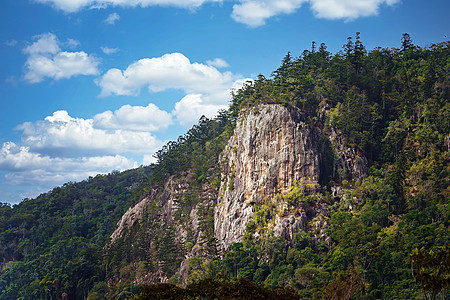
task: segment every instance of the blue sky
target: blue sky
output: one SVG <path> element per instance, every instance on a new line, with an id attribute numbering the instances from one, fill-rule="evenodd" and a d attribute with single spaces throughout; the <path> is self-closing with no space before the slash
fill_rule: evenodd
<path id="1" fill-rule="evenodd" d="M 402 34 L 408 32 L 416 45 L 424 46 L 447 40 L 450 35 L 450 22 L 448 16 L 450 5 L 448 0 L 423 1 L 413 0 L 135 0 L 1 0 L 0 5 L 0 181 L 0 202 L 19 203 L 21 199 L 34 197 L 68 181 L 77 181 L 101 173 L 132 168 L 153 161 L 152 154 L 166 142 L 183 134 L 203 115 L 213 117 L 218 109 L 227 107 L 231 88 L 238 88 L 246 80 L 254 78 L 260 73 L 268 77 L 289 50 L 296 57 L 305 49 L 310 49 L 311 41 L 324 42 L 332 53 L 339 52 L 347 37 L 361 31 L 361 40 L 369 51 L 378 46 L 399 48 Z"/>

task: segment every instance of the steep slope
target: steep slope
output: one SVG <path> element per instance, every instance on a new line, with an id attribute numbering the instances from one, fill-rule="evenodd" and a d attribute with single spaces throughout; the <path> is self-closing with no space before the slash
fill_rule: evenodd
<path id="1" fill-rule="evenodd" d="M 247 112 L 243 112 L 238 119 L 234 134 L 227 145 L 222 156 L 224 163 L 222 178 L 222 183 L 219 193 L 218 204 L 215 209 L 215 236 L 221 248 L 227 249 L 231 243 L 241 241 L 248 223 L 253 217 L 253 203 L 261 204 L 273 198 L 277 194 L 285 195 L 297 181 L 314 191 L 319 187 L 321 155 L 321 144 L 318 130 L 305 123 L 305 118 L 300 110 L 279 105 L 260 105 Z"/>
<path id="2" fill-rule="evenodd" d="M 20 298 L 37 299 L 47 296 L 55 297 L 61 288 L 74 299 L 77 294 L 81 298 L 87 295 L 93 284 L 92 277 L 102 281 L 105 277 L 104 269 L 100 267 L 102 262 L 102 249 L 108 240 L 111 230 L 133 201 L 141 197 L 141 185 L 151 172 L 151 166 L 120 172 L 116 171 L 106 175 L 98 175 L 77 183 L 67 183 L 33 199 L 27 199 L 12 207 L 5 205 L 0 207 L 0 299 L 16 299 Z"/>
<path id="3" fill-rule="evenodd" d="M 216 256 L 213 228 L 213 209 L 217 199 L 217 194 L 220 183 L 220 170 L 217 166 L 219 155 L 233 131 L 227 116 L 220 116 L 213 120 L 201 119 L 199 123 L 177 142 L 171 144 L 158 154 L 162 159 L 152 174 L 161 174 L 157 176 L 150 176 L 145 196 L 131 206 L 127 212 L 123 215 L 111 237 L 111 241 L 107 246 L 106 263 L 113 266 L 110 274 L 111 280 L 120 281 L 125 277 L 135 283 L 168 282 L 186 283 L 187 277 L 186 270 L 188 260 L 193 257 L 206 258 Z M 125 257 L 119 255 L 125 250 L 130 254 Z"/>
<path id="4" fill-rule="evenodd" d="M 218 251 L 224 254 L 232 243 L 241 242 L 250 221 L 254 219 L 255 209 L 268 201 L 272 204 L 275 215 L 267 233 L 282 237 L 287 241 L 292 240 L 295 233 L 306 230 L 307 222 L 320 213 L 326 213 L 327 204 L 319 197 L 307 205 L 286 199 L 293 188 L 301 188 L 305 195 L 313 195 L 320 191 L 321 169 L 324 159 L 322 153 L 326 143 L 321 138 L 321 129 L 306 124 L 304 113 L 297 108 L 276 104 L 258 106 L 240 113 L 234 131 L 217 160 L 220 166 L 207 181 L 202 183 L 197 181 L 191 168 L 179 174 L 168 177 L 164 182 L 152 186 L 146 197 L 130 207 L 119 222 L 117 227 L 111 236 L 111 253 L 123 243 L 131 243 L 142 250 L 133 253 L 129 263 L 137 268 L 142 261 L 152 260 L 152 265 L 143 272 L 134 275 L 136 283 L 163 282 L 175 282 L 186 283 L 189 272 L 189 263 L 195 257 L 203 260 L 214 259 Z M 350 164 L 359 170 L 366 170 L 365 159 L 353 161 L 351 157 L 346 157 L 346 165 Z M 345 152 L 336 149 L 339 159 L 352 149 L 345 148 Z M 220 188 L 213 186 L 212 181 L 220 183 Z M 344 169 L 341 174 L 346 174 Z"/>
<path id="5" fill-rule="evenodd" d="M 0 299 L 55 297 L 66 291 L 71 299 L 100 298 L 125 298 L 139 293 L 139 285 L 160 282 L 191 286 L 197 289 L 212 287 L 210 277 L 221 273 L 232 280 L 243 277 L 272 288 L 279 285 L 292 287 L 307 299 L 340 298 L 344 295 L 369 299 L 404 299 L 423 298 L 423 294 L 448 296 L 448 259 L 449 225 L 450 123 L 449 42 L 425 48 L 410 46 L 391 50 L 378 48 L 368 53 L 359 43 L 347 44 L 343 52 L 333 56 L 322 45 L 318 51 L 306 51 L 294 61 L 289 54 L 270 80 L 260 75 L 257 80 L 234 92 L 230 108 L 211 120 L 203 118 L 187 134 L 168 144 L 156 153 L 157 163 L 148 168 L 101 176 L 79 183 L 69 184 L 14 207 L 0 205 L 0 253 L 3 264 L 0 273 Z M 427 287 L 426 276 L 435 276 L 434 285 Z M 178 289 L 169 285 L 158 285 L 156 289 Z M 427 263 L 431 257 L 439 263 Z"/>

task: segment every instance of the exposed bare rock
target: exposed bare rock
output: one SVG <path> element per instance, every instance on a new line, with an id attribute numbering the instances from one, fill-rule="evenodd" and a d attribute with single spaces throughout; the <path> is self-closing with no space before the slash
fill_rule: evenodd
<path id="1" fill-rule="evenodd" d="M 224 166 L 223 179 L 219 194 L 219 200 L 215 210 L 215 236 L 222 248 L 227 249 L 230 244 L 241 240 L 249 220 L 253 218 L 252 203 L 262 203 L 273 198 L 276 193 L 286 194 L 296 180 L 313 189 L 318 186 L 320 174 L 320 141 L 318 132 L 306 123 L 300 110 L 279 105 L 261 105 L 241 115 L 238 119 L 236 129 L 223 154 Z"/>
<path id="2" fill-rule="evenodd" d="M 149 202 L 152 198 L 152 196 L 147 197 L 143 198 L 137 203 L 129 208 L 122 217 L 119 221 L 115 230 L 111 236 L 111 243 L 114 243 L 118 239 L 123 236 L 126 230 L 131 228 L 136 222 L 142 219 L 145 213 L 146 208 Z M 157 192 L 153 190 L 152 195 L 156 193 Z"/>
<path id="3" fill-rule="evenodd" d="M 351 148 L 347 147 L 343 135 L 333 129 L 323 133 L 320 129 L 307 124 L 304 115 L 299 109 L 276 104 L 258 106 L 243 112 L 239 115 L 234 133 L 220 157 L 221 183 L 219 191 L 204 183 L 200 184 L 190 169 L 181 174 L 170 176 L 165 182 L 153 187 L 150 193 L 129 209 L 123 216 L 111 237 L 113 243 L 141 220 L 147 220 L 147 235 L 150 247 L 154 247 L 158 242 L 157 233 L 171 231 L 174 245 L 179 251 L 176 255 L 176 260 L 181 262 L 177 272 L 182 283 L 186 285 L 189 272 L 189 259 L 193 257 L 209 258 L 204 231 L 209 231 L 204 219 L 205 215 L 214 205 L 214 233 L 219 250 L 226 251 L 232 243 L 241 241 L 247 229 L 247 225 L 254 217 L 254 209 L 269 201 L 274 209 L 275 215 L 266 228 L 276 236 L 280 236 L 289 241 L 293 239 L 295 232 L 311 230 L 314 235 L 327 239 L 326 233 L 322 229 L 327 223 L 328 205 L 319 197 L 310 201 L 289 205 L 283 197 L 299 181 L 305 189 L 305 193 L 314 194 L 321 188 L 318 184 L 330 179 L 321 174 L 324 164 L 329 162 L 323 159 L 324 144 L 320 137 L 328 137 L 335 154 L 335 165 L 340 178 L 358 180 L 362 179 L 367 169 L 367 162 L 362 154 Z M 156 254 L 153 261 L 157 267 L 151 274 L 147 273 L 136 276 L 136 282 L 144 283 L 157 282 L 167 282 L 168 278 L 161 268 L 167 262 L 159 261 Z M 332 196 L 340 198 L 339 186 L 332 186 Z M 259 238 L 263 233 L 255 232 L 254 237 Z"/>
<path id="4" fill-rule="evenodd" d="M 280 236 L 288 240 L 292 240 L 294 233 L 301 231 L 306 229 L 306 225 L 308 217 L 305 213 L 298 215 L 290 215 L 285 217 L 281 217 L 278 215 L 276 215 L 275 224 L 273 231 L 275 236 Z"/>
<path id="5" fill-rule="evenodd" d="M 367 160 L 363 154 L 359 151 L 353 148 L 346 146 L 346 140 L 342 133 L 332 128 L 330 129 L 328 138 L 332 145 L 334 149 L 337 156 L 335 162 L 335 166 L 338 172 L 341 179 L 360 180 L 364 179 L 364 177 L 368 169 L 368 164 Z"/>

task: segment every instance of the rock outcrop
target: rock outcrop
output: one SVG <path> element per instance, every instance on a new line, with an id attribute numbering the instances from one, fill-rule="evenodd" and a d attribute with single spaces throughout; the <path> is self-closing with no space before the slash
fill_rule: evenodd
<path id="1" fill-rule="evenodd" d="M 111 236 L 112 244 L 122 237 L 126 236 L 136 224 L 145 223 L 149 249 L 161 244 L 161 234 L 171 238 L 170 243 L 179 252 L 172 258 L 181 264 L 178 268 L 182 283 L 186 283 L 189 271 L 189 259 L 193 257 L 210 258 L 209 249 L 215 249 L 212 236 L 212 224 L 204 222 L 207 215 L 212 218 L 211 212 L 214 206 L 214 237 L 217 242 L 216 247 L 225 252 L 232 243 L 242 241 L 249 222 L 254 219 L 255 208 L 259 207 L 269 200 L 274 208 L 274 216 L 267 228 L 275 235 L 290 241 L 296 232 L 311 229 L 319 235 L 324 235 L 320 228 L 321 224 L 326 224 L 326 219 L 320 217 L 326 215 L 328 207 L 320 198 L 298 205 L 288 205 L 283 196 L 290 192 L 293 186 L 300 184 L 309 195 L 313 195 L 321 189 L 320 185 L 331 179 L 324 177 L 323 165 L 329 163 L 324 157 L 324 144 L 331 145 L 334 155 L 334 163 L 341 179 L 360 180 L 366 172 L 367 162 L 364 157 L 353 149 L 345 146 L 345 138 L 333 129 L 326 133 L 320 128 L 309 125 L 302 111 L 298 109 L 278 104 L 258 106 L 241 112 L 237 120 L 235 129 L 219 159 L 221 181 L 219 190 L 204 182 L 200 183 L 191 170 L 169 176 L 165 181 L 153 186 L 148 194 L 125 213 Z M 136 276 L 135 282 L 144 283 L 157 281 L 166 283 L 168 276 L 162 271 L 162 267 L 169 262 L 158 259 L 159 255 L 154 253 L 154 270 L 143 277 Z M 218 181 L 219 169 L 214 169 L 214 179 L 210 177 L 208 182 Z M 313 225 L 308 225 L 314 216 L 319 216 Z"/>
<path id="2" fill-rule="evenodd" d="M 335 154 L 335 169 L 341 174 L 338 174 L 341 179 L 358 180 L 362 180 L 366 174 L 368 169 L 368 164 L 367 160 L 363 154 L 359 151 L 346 145 L 346 140 L 342 133 L 338 131 L 331 127 L 328 134 L 328 138 L 334 150 Z"/>
<path id="3" fill-rule="evenodd" d="M 234 134 L 225 149 L 222 157 L 223 163 L 222 185 L 219 191 L 218 203 L 215 209 L 215 236 L 222 248 L 227 249 L 231 243 L 240 241 L 245 232 L 248 221 L 252 219 L 253 215 L 252 203 L 260 203 L 272 199 L 277 193 L 286 194 L 297 180 L 311 189 L 317 188 L 320 176 L 320 161 L 321 157 L 319 132 L 306 123 L 304 116 L 300 110 L 279 105 L 261 105 L 242 114 L 238 119 Z"/>

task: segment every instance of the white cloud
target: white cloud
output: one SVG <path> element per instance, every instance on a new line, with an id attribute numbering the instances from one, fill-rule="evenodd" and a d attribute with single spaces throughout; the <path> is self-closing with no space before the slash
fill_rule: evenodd
<path id="1" fill-rule="evenodd" d="M 111 13 L 113 14 L 109 14 L 109 16 L 103 21 L 107 24 L 113 25 L 117 21 L 121 18 L 120 17 L 117 13 Z"/>
<path id="2" fill-rule="evenodd" d="M 93 125 L 95 128 L 108 130 L 113 129 L 118 129 L 134 131 L 158 131 L 165 130 L 173 123 L 171 115 L 167 112 L 161 110 L 154 104 L 150 103 L 147 107 L 139 106 L 135 106 L 125 105 L 113 112 L 110 111 L 106 111 L 95 116 Z"/>
<path id="3" fill-rule="evenodd" d="M 149 165 L 157 162 L 157 159 L 152 155 L 145 155 L 143 156 L 142 165 L 146 166 L 144 165 Z"/>
<path id="4" fill-rule="evenodd" d="M 247 25 L 251 27 L 257 27 L 265 24 L 267 19 L 278 15 L 284 14 L 288 14 L 292 13 L 300 7 L 306 0 L 241 0 L 239 4 L 233 5 L 233 11 L 231 17 L 236 21 Z"/>
<path id="5" fill-rule="evenodd" d="M 118 50 L 118 48 L 110 48 L 106 46 L 104 47 L 100 47 L 100 48 L 102 51 L 103 52 L 107 55 L 110 55 L 116 53 Z"/>
<path id="6" fill-rule="evenodd" d="M 8 196 L 9 201 L 15 202 L 19 200 L 18 186 L 21 194 L 33 197 L 53 187 L 69 181 L 78 181 L 100 173 L 108 173 L 114 170 L 122 170 L 134 168 L 141 164 L 148 164 L 156 161 L 152 156 L 164 143 L 153 136 L 151 131 L 164 130 L 173 123 L 171 114 L 161 110 L 152 103 L 145 107 L 125 105 L 113 112 L 109 111 L 97 114 L 91 119 L 85 119 L 70 116 L 68 112 L 63 110 L 54 112 L 53 114 L 35 122 L 27 122 L 18 126 L 17 130 L 22 131 L 22 140 L 20 145 L 12 142 L 0 143 L 0 170 L 6 173 L 3 180 L 5 185 L 15 186 L 17 200 L 12 195 Z"/>
<path id="7" fill-rule="evenodd" d="M 208 101 L 212 101 L 220 104 L 228 101 L 230 88 L 236 80 L 242 77 L 228 72 L 220 72 L 212 66 L 196 63 L 191 63 L 187 57 L 179 53 L 165 54 L 162 57 L 142 59 L 130 65 L 126 70 L 112 69 L 108 70 L 96 83 L 102 88 L 101 96 L 120 95 L 136 95 L 141 87 L 147 86 L 151 92 L 160 92 L 169 89 L 180 89 L 189 94 L 202 94 Z"/>
<path id="8" fill-rule="evenodd" d="M 23 52 L 30 55 L 41 55 L 56 54 L 61 51 L 57 37 L 51 33 L 45 33 L 40 35 L 34 36 L 33 39 L 37 41 L 23 49 Z"/>
<path id="9" fill-rule="evenodd" d="M 54 34 L 50 33 L 47 33 L 34 37 L 35 42 L 22 50 L 28 57 L 24 67 L 25 71 L 24 79 L 30 83 L 35 83 L 43 81 L 45 77 L 57 80 L 78 75 L 94 75 L 98 74 L 98 68 L 99 63 L 98 59 L 82 51 L 78 52 L 73 52 L 61 51 L 60 42 Z M 68 40 L 69 45 L 75 45 L 77 41 L 73 40 Z"/>
<path id="10" fill-rule="evenodd" d="M 311 8 L 314 13 L 316 17 L 320 18 L 331 19 L 345 19 L 349 21 L 361 17 L 365 17 L 375 15 L 377 15 L 380 7 L 383 4 L 391 6 L 401 2 L 399 0 L 311 0 Z"/>
<path id="11" fill-rule="evenodd" d="M 266 20 L 273 17 L 285 14 L 291 14 L 300 8 L 303 3 L 309 3 L 311 9 L 316 17 L 328 19 L 339 19 L 352 20 L 361 17 L 373 16 L 377 14 L 381 5 L 386 5 L 391 6 L 401 2 L 401 0 L 234 0 L 233 10 L 231 16 L 236 21 L 247 25 L 251 27 L 257 27 L 265 24 Z M 34 0 L 41 3 L 48 4 L 60 10 L 70 13 L 75 12 L 87 7 L 94 8 L 105 8 L 109 6 L 133 7 L 164 6 L 168 6 L 181 8 L 194 9 L 199 7 L 206 3 L 213 2 L 222 3 L 224 0 L 135 0 L 131 1 L 121 0 Z M 113 24 L 119 17 L 116 13 L 112 13 L 105 21 L 109 24 Z"/>
<path id="12" fill-rule="evenodd" d="M 141 6 L 139 7 L 158 6 L 170 6 L 184 8 L 190 8 L 190 9 L 199 7 L 205 3 L 210 2 L 222 2 L 222 0 L 135 0 L 131 1 L 121 0 L 35 0 L 38 2 L 51 5 L 56 8 L 64 11 L 70 13 L 78 11 L 86 7 L 97 8 L 105 8 L 110 5 L 113 6 L 132 7 Z"/>
<path id="13" fill-rule="evenodd" d="M 30 151 L 30 147 L 19 146 L 11 142 L 4 143 L 0 151 L 0 169 L 6 170 L 12 172 L 5 175 L 6 182 L 10 185 L 24 185 L 61 184 L 68 181 L 79 180 L 101 173 L 107 173 L 113 170 L 123 170 L 137 167 L 137 163 L 133 160 L 120 155 L 70 158 L 51 157 Z"/>
<path id="14" fill-rule="evenodd" d="M 229 67 L 229 64 L 224 60 L 220 58 L 216 58 L 212 60 L 207 60 L 207 64 L 214 67 L 218 68 L 222 68 Z"/>
<path id="15" fill-rule="evenodd" d="M 219 109 L 224 109 L 229 105 L 231 89 L 240 88 L 245 80 L 242 76 L 233 74 L 229 72 L 220 72 L 212 64 L 225 66 L 226 62 L 220 58 L 208 62 L 209 65 L 197 63 L 191 63 L 189 59 L 180 53 L 165 54 L 161 57 L 142 59 L 130 65 L 125 70 L 111 69 L 95 82 L 102 88 L 101 96 L 120 95 L 137 95 L 142 87 L 148 87 L 150 92 L 160 92 L 170 89 L 178 89 L 183 91 L 187 94 L 174 107 L 172 114 L 181 125 L 187 127 L 196 123 L 201 116 L 214 117 Z M 108 121 L 112 119 L 118 123 L 111 113 L 106 112 L 101 117 Z"/>
<path id="16" fill-rule="evenodd" d="M 402 0 L 240 0 L 238 4 L 233 5 L 232 18 L 236 21 L 247 25 L 251 27 L 257 27 L 265 24 L 266 20 L 273 17 L 284 14 L 291 14 L 300 8 L 303 3 L 309 3 L 311 9 L 316 17 L 327 19 L 338 19 L 353 20 L 357 18 L 370 16 L 378 14 L 380 6 L 384 4 L 390 6 L 398 3 Z"/>
<path id="17" fill-rule="evenodd" d="M 80 75 L 95 75 L 99 73 L 97 67 L 99 63 L 97 59 L 83 52 L 61 52 L 51 58 L 42 56 L 29 57 L 25 65 L 26 73 L 23 78 L 30 83 L 37 83 L 43 81 L 44 77 L 52 78 L 56 80 L 63 79 L 67 79 L 73 76 Z"/>
<path id="18" fill-rule="evenodd" d="M 94 119 L 73 118 L 65 111 L 57 111 L 43 120 L 35 122 L 26 122 L 16 128 L 22 131 L 22 143 L 32 151 L 40 154 L 60 157 L 64 156 L 68 157 L 102 155 L 111 155 L 131 153 L 140 154 L 145 154 L 152 153 L 158 149 L 163 144 L 148 132 L 109 128 L 107 130 L 94 127 Z M 113 122 L 117 120 L 117 114 L 116 119 L 112 118 L 110 124 L 112 126 L 117 125 Z M 120 121 L 125 122 L 123 118 L 119 118 Z M 126 124 L 131 127 L 132 123 Z M 102 125 L 105 127 L 105 120 Z"/>
<path id="19" fill-rule="evenodd" d="M 190 127 L 198 122 L 201 116 L 203 115 L 209 118 L 214 117 L 220 109 L 225 109 L 228 107 L 225 105 L 209 104 L 202 99 L 202 95 L 198 94 L 190 94 L 185 97 L 175 104 L 175 107 L 172 113 L 180 124 L 185 127 Z"/>
<path id="20" fill-rule="evenodd" d="M 68 158 L 52 157 L 33 152 L 31 152 L 29 147 L 19 146 L 12 142 L 7 142 L 3 144 L 0 153 L 0 168 L 4 170 L 13 171 L 25 171 L 45 169 L 47 172 L 76 171 L 92 171 L 97 170 L 110 171 L 115 168 L 122 170 L 135 166 L 135 161 L 119 155 L 111 156 L 82 157 L 78 158 Z"/>

